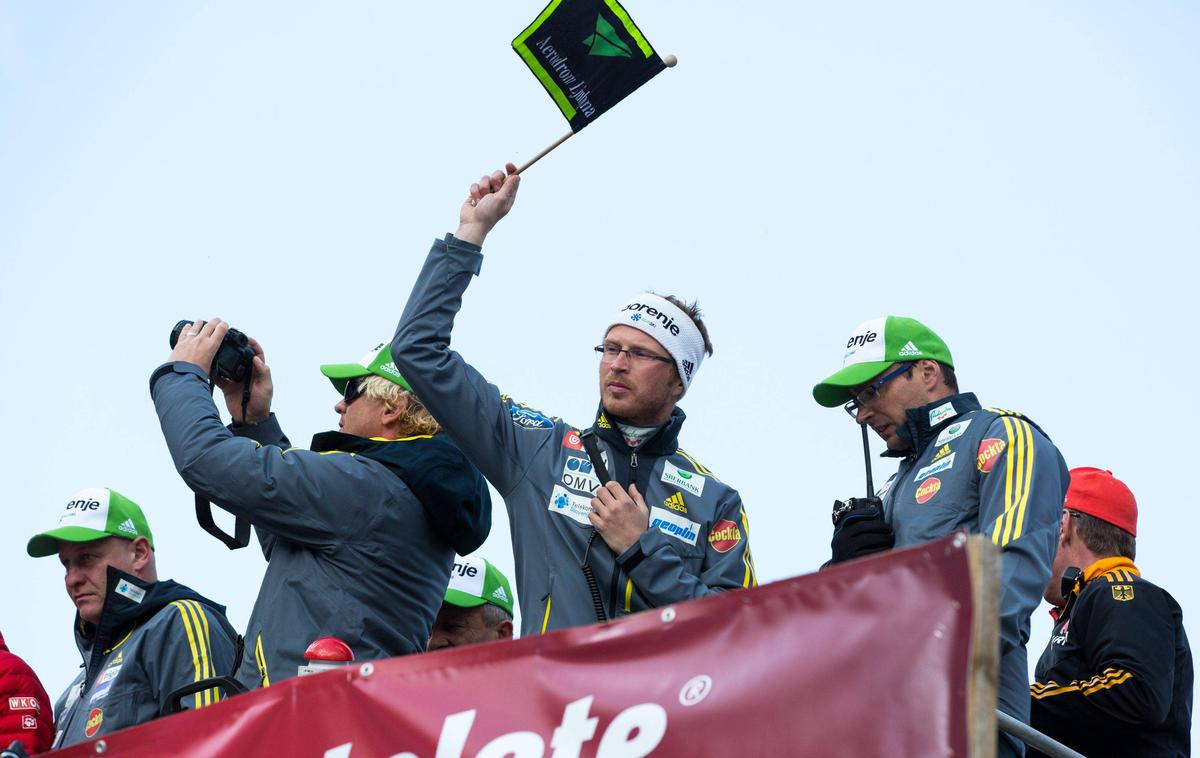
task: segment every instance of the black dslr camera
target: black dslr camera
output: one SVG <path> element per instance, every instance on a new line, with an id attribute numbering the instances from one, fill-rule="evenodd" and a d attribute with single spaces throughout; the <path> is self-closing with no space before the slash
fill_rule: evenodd
<path id="1" fill-rule="evenodd" d="M 244 333 L 231 327 L 227 332 L 215 356 L 209 371 L 210 375 L 219 376 L 235 381 L 244 381 L 251 375 L 252 363 L 255 353 Z M 174 326 L 169 339 L 171 349 L 175 347 L 184 328 L 189 327 L 193 322 L 189 320 L 181 320 Z"/>

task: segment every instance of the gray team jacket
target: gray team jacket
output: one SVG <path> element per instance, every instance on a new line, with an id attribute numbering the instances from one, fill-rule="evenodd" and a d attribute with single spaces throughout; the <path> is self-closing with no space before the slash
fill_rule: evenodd
<path id="1" fill-rule="evenodd" d="M 93 625 L 75 617 L 75 638 L 83 660 L 82 670 L 55 704 L 55 748 L 64 747 L 155 719 L 167 708 L 169 695 L 181 687 L 210 677 L 230 675 L 234 663 L 236 634 L 224 615 L 225 608 L 172 581 L 144 582 L 109 566 L 106 597 L 99 624 Z M 219 689 L 208 689 L 182 699 L 185 709 L 205 707 L 225 697 Z"/>
<path id="2" fill-rule="evenodd" d="M 203 371 L 188 362 L 162 365 L 151 378 L 151 388 L 165 438 L 178 472 L 191 489 L 255 526 L 268 564 L 246 632 L 246 652 L 237 679 L 251 689 L 297 675 L 307 646 L 318 637 L 335 636 L 347 643 L 360 661 L 424 651 L 436 612 L 441 604 L 456 550 L 468 554 L 482 543 L 490 527 L 490 500 L 484 480 L 444 434 L 398 440 L 375 440 L 334 432 L 315 435 L 313 450 L 292 449 L 273 414 L 266 421 L 229 430 L 222 425 Z M 456 516 L 468 511 L 476 517 L 465 527 Z"/>
<path id="3" fill-rule="evenodd" d="M 982 408 L 974 394 L 964 392 L 909 411 L 907 423 L 898 433 L 912 444 L 883 493 L 884 515 L 896 532 L 896 548 L 943 537 L 960 528 L 986 536 L 1002 550 L 1000 589 L 1000 630 L 1001 634 L 1000 701 L 1003 710 L 1028 722 L 1029 713 L 1027 650 L 1031 613 L 1038 608 L 1048 581 L 1057 545 L 1061 509 L 1069 481 L 1068 469 L 1059 451 L 1035 424 L 1014 411 Z"/>
<path id="4" fill-rule="evenodd" d="M 579 440 L 580 429 L 504 396 L 449 347 L 453 321 L 468 283 L 481 267 L 481 248 L 450 236 L 434 243 L 405 308 L 392 345 L 393 360 L 432 413 L 503 497 L 510 516 L 523 635 L 596 622 L 592 598 L 581 568 L 586 558 L 597 578 L 606 618 L 709 595 L 717 591 L 754 586 L 756 578 L 749 546 L 746 515 L 738 493 L 676 446 L 684 414 L 677 408 L 664 428 L 633 451 L 601 411 L 594 423 L 611 475 L 625 487 L 635 480 L 650 510 L 648 528 L 628 551 L 617 557 L 598 536 L 588 545 L 593 530 L 588 519 L 591 498 L 600 484 Z"/>

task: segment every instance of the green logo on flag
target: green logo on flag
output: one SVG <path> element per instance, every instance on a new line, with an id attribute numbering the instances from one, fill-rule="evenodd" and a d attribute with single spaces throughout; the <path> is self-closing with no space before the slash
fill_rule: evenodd
<path id="1" fill-rule="evenodd" d="M 588 54 L 594 56 L 631 58 L 632 54 L 630 47 L 622 41 L 614 28 L 603 16 L 598 14 L 594 33 L 583 40 L 583 44 L 588 45 Z"/>

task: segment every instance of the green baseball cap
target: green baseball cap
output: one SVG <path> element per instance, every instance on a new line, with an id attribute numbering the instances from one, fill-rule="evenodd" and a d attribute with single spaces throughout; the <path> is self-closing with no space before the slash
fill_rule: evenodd
<path id="1" fill-rule="evenodd" d="M 843 368 L 813 388 L 813 397 L 823 407 L 836 407 L 847 402 L 849 389 L 864 384 L 896 363 L 926 359 L 937 361 L 953 368 L 953 361 L 948 347 L 932 330 L 914 319 L 895 316 L 888 316 L 863 322 L 853 331 L 846 345 Z"/>
<path id="2" fill-rule="evenodd" d="M 130 540 L 144 535 L 154 549 L 153 537 L 143 512 L 138 505 L 114 490 L 107 488 L 88 488 L 74 493 L 67 502 L 56 528 L 34 536 L 28 541 L 27 552 L 31 557 L 42 557 L 57 554 L 59 541 L 74 542 L 87 542 L 114 536 Z"/>
<path id="3" fill-rule="evenodd" d="M 358 363 L 328 364 L 320 366 L 321 373 L 330 379 L 338 393 L 344 393 L 348 380 L 359 377 L 373 375 L 381 376 L 397 384 L 407 391 L 412 391 L 411 387 L 397 369 L 390 355 L 390 343 L 383 343 L 367 353 Z"/>
<path id="4" fill-rule="evenodd" d="M 509 615 L 513 615 L 513 593 L 508 580 L 494 565 L 482 558 L 470 556 L 466 557 L 456 556 L 448 587 L 444 598 L 445 602 L 458 607 L 467 608 L 477 607 L 489 603 L 504 609 Z"/>

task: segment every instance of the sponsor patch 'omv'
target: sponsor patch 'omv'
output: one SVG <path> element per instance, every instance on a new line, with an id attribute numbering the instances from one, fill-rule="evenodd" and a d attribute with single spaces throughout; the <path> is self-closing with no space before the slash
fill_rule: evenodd
<path id="1" fill-rule="evenodd" d="M 595 473 L 593 465 L 587 458 L 576 456 L 568 456 L 565 462 L 561 477 L 561 483 L 568 488 L 584 492 L 593 497 L 601 484 Z"/>

